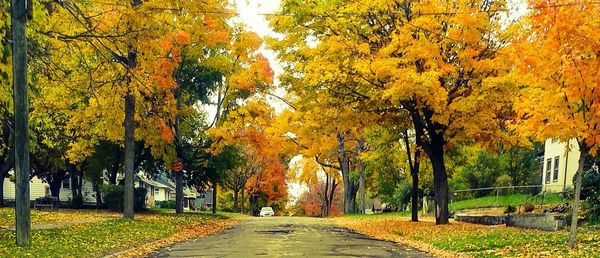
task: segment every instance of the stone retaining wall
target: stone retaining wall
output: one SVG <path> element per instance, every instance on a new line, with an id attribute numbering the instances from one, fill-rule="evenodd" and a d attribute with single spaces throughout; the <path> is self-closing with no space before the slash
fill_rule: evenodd
<path id="1" fill-rule="evenodd" d="M 567 221 L 564 216 L 556 213 L 546 213 L 542 214 L 526 214 L 504 215 L 492 216 L 494 215 L 475 215 L 459 214 L 455 215 L 455 220 L 468 223 L 487 225 L 497 225 L 504 224 L 507 226 L 536 229 L 551 231 L 559 230 L 563 228 L 567 225 Z"/>

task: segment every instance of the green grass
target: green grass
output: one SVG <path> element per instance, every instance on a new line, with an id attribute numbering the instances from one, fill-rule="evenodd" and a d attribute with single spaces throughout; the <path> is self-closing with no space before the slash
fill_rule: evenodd
<path id="1" fill-rule="evenodd" d="M 32 230 L 32 243 L 30 248 L 15 247 L 15 232 L 10 230 L 0 230 L 0 257 L 21 257 L 25 256 L 32 257 L 96 257 L 116 251 L 123 250 L 145 243 L 164 238 L 176 233 L 184 226 L 210 222 L 214 220 L 228 218 L 222 214 L 215 215 L 202 213 L 187 213 L 180 215 L 161 213 L 148 212 L 137 214 L 134 221 L 125 221 L 121 219 L 109 219 L 102 221 L 51 229 L 37 230 Z"/>
<path id="2" fill-rule="evenodd" d="M 449 205 L 449 210 L 452 211 L 459 211 L 459 210 L 476 208 L 493 207 L 519 206 L 529 202 L 538 205 L 541 203 L 541 196 L 537 196 L 533 198 L 531 195 L 525 194 L 511 194 L 513 195 L 495 196 L 487 196 L 478 198 L 459 201 L 454 202 Z M 547 194 L 544 198 L 544 204 L 553 204 L 562 203 L 563 201 L 562 197 L 558 195 L 554 194 Z"/>
<path id="3" fill-rule="evenodd" d="M 506 248 L 515 247 L 514 249 L 509 249 L 506 254 L 510 256 L 516 256 L 521 255 L 518 247 L 525 246 L 535 242 L 537 250 L 551 250 L 556 246 L 567 246 L 568 238 L 566 234 L 552 234 L 544 232 L 530 232 L 524 231 L 522 232 L 510 231 L 502 229 L 497 229 L 489 232 L 476 232 L 459 235 L 455 235 L 447 239 L 435 241 L 432 244 L 436 247 L 446 250 L 470 254 L 477 257 L 499 257 L 498 250 L 502 250 Z M 568 254 L 568 250 L 565 248 L 552 253 L 557 256 L 562 255 L 564 256 Z"/>

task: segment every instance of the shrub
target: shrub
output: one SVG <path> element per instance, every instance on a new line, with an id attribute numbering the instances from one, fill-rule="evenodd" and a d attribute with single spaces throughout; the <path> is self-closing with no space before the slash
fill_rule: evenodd
<path id="1" fill-rule="evenodd" d="M 529 203 L 525 203 L 523 206 L 524 212 L 530 212 L 534 211 L 535 207 L 533 204 Z"/>
<path id="2" fill-rule="evenodd" d="M 507 214 L 508 214 L 516 212 L 516 208 L 513 206 L 510 205 L 506 207 L 504 213 Z"/>
<path id="3" fill-rule="evenodd" d="M 79 209 L 79 208 L 83 207 L 83 197 L 80 195 L 75 195 L 71 201 L 71 207 L 75 209 Z"/>
<path id="4" fill-rule="evenodd" d="M 495 184 L 496 187 L 507 187 L 511 186 L 512 182 L 512 178 L 508 175 L 501 175 L 496 179 Z M 511 190 L 510 188 L 508 189 L 500 189 L 498 190 L 501 195 L 503 195 L 510 194 L 514 192 L 512 188 Z"/>
<path id="5" fill-rule="evenodd" d="M 157 202 L 157 204 L 160 208 L 167 209 L 175 209 L 176 207 L 176 202 L 173 200 L 165 200 L 167 201 L 163 201 Z"/>
<path id="6" fill-rule="evenodd" d="M 582 179 L 581 199 L 585 201 L 583 208 L 583 213 L 589 221 L 595 224 L 596 223 L 600 222 L 600 173 L 593 171 L 584 172 Z"/>
<path id="7" fill-rule="evenodd" d="M 138 187 L 134 189 L 134 210 L 137 211 L 141 211 L 146 209 L 146 201 L 147 189 L 140 187 Z"/>
<path id="8" fill-rule="evenodd" d="M 124 188 L 120 185 L 101 185 L 100 190 L 103 196 L 104 203 L 109 210 L 118 211 L 122 211 L 123 209 Z M 135 188 L 134 193 L 134 208 L 137 212 L 145 209 L 145 203 L 147 190 L 144 188 Z"/>
<path id="9" fill-rule="evenodd" d="M 101 185 L 100 190 L 103 196 L 104 203 L 107 209 L 114 211 L 122 211 L 123 209 L 123 186 L 119 185 Z"/>

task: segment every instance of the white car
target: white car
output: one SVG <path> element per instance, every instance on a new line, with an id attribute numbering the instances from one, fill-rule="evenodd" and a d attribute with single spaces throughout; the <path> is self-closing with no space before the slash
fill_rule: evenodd
<path id="1" fill-rule="evenodd" d="M 263 207 L 260 212 L 259 215 L 260 217 L 273 216 L 274 216 L 274 212 L 272 208 L 270 207 Z"/>

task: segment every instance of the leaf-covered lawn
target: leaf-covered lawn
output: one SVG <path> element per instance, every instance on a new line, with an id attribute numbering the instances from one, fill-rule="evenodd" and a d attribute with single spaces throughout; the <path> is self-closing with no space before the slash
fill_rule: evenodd
<path id="1" fill-rule="evenodd" d="M 432 253 L 438 256 L 454 257 L 459 256 L 492 257 L 510 256 L 514 257 L 531 256 L 547 256 L 600 257 L 600 229 L 581 227 L 580 242 L 577 249 L 571 250 L 567 247 L 568 235 L 567 230 L 552 232 L 514 228 L 502 226 L 488 226 L 471 224 L 459 222 L 452 222 L 448 225 L 435 225 L 431 218 L 417 223 L 411 222 L 407 218 L 374 217 L 370 218 L 344 217 L 333 219 L 339 224 L 350 229 L 377 238 L 397 242 Z"/>
<path id="2" fill-rule="evenodd" d="M 94 257 L 135 247 L 134 253 L 143 254 L 153 249 L 162 247 L 171 243 L 184 240 L 190 237 L 199 237 L 223 229 L 233 222 L 223 215 L 213 215 L 205 213 L 188 213 L 181 215 L 158 213 L 148 213 L 136 214 L 135 221 L 125 221 L 120 219 L 121 215 L 117 213 L 99 212 L 102 216 L 106 215 L 105 219 L 78 225 L 32 231 L 32 244 L 30 248 L 23 248 L 15 247 L 15 231 L 0 229 L 0 257 L 20 257 L 24 256 L 45 257 Z M 88 216 L 94 216 L 99 211 L 60 211 L 53 213 L 43 213 L 55 219 L 45 218 L 37 222 L 57 223 L 66 218 L 62 215 L 72 212 L 71 219 L 79 219 Z M 2 223 L 9 225 L 5 220 L 6 214 L 11 212 L 2 209 Z M 38 211 L 32 211 L 32 221 L 40 215 Z"/>
<path id="3" fill-rule="evenodd" d="M 83 210 L 61 209 L 53 211 L 49 210 L 35 210 L 31 209 L 31 221 L 32 225 L 50 225 L 59 226 L 64 223 L 91 222 L 95 222 L 110 219 L 121 218 L 123 214 L 100 210 Z M 14 228 L 15 217 L 13 208 L 0 208 L 0 230 L 6 230 Z"/>
<path id="4" fill-rule="evenodd" d="M 505 207 L 510 205 L 515 207 L 522 205 L 526 203 L 532 203 L 538 205 L 541 203 L 541 196 L 537 196 L 533 199 L 531 195 L 525 194 L 510 194 L 512 195 L 498 196 L 488 196 L 477 198 L 459 201 L 452 202 L 449 206 L 450 211 L 457 211 L 465 209 L 479 208 L 486 207 Z M 553 204 L 562 203 L 563 201 L 561 196 L 552 194 L 553 195 L 546 195 L 544 198 L 544 204 Z"/>

